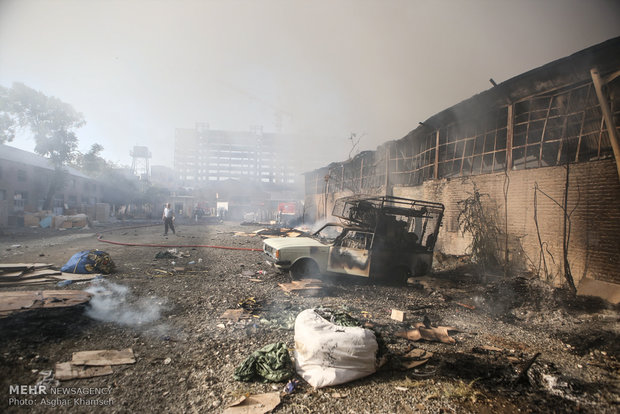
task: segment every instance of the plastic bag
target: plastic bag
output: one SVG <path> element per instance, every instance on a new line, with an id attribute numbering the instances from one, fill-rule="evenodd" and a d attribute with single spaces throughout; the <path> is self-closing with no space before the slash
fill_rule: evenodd
<path id="1" fill-rule="evenodd" d="M 61 269 L 61 272 L 81 274 L 100 273 L 108 274 L 114 271 L 115 266 L 109 254 L 103 251 L 95 250 L 84 250 L 73 255 Z"/>
<path id="2" fill-rule="evenodd" d="M 334 324 L 321 317 L 314 309 L 303 310 L 297 317 L 295 324 L 295 364 L 297 373 L 311 385 L 318 388 L 346 383 L 367 376 L 376 372 L 376 360 L 378 345 L 375 335 L 371 330 L 359 327 L 345 327 Z"/>

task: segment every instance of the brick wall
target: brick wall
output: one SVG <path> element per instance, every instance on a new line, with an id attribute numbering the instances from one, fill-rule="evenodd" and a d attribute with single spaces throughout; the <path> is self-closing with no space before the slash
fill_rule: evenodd
<path id="1" fill-rule="evenodd" d="M 584 277 L 620 284 L 620 185 L 615 160 L 606 160 L 571 165 L 569 172 L 568 212 L 572 211 L 568 260 L 576 285 Z M 536 195 L 540 239 L 545 245 L 545 257 L 548 269 L 554 283 L 563 284 L 563 210 L 558 204 L 563 205 L 566 171 L 565 167 L 550 167 L 530 170 L 513 171 L 508 174 L 508 232 L 512 253 L 510 259 L 536 271 L 541 264 L 541 250 L 534 218 L 535 210 L 534 199 Z M 473 191 L 474 182 L 480 193 L 489 195 L 482 198 L 484 205 L 491 211 L 495 211 L 500 227 L 504 228 L 505 220 L 504 185 L 507 177 L 503 172 L 464 178 L 429 181 L 418 187 L 394 187 L 393 195 L 442 202 L 447 208 L 437 246 L 438 250 L 451 254 L 465 254 L 470 241 L 460 234 L 457 221 L 459 209 L 458 202 L 468 197 Z M 516 248 L 514 240 L 518 240 L 522 253 Z M 535 191 L 536 184 L 540 191 Z"/>

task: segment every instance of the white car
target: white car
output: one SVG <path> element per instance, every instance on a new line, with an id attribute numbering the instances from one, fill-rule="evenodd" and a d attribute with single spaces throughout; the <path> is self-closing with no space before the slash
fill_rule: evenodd
<path id="1" fill-rule="evenodd" d="M 348 197 L 336 201 L 333 215 L 346 221 L 346 224 L 336 223 L 328 223 L 310 237 L 281 238 L 271 238 L 264 241 L 263 250 L 279 270 L 291 272 L 292 276 L 296 278 L 328 273 L 356 275 L 364 277 L 394 281 L 403 283 L 411 276 L 420 276 L 430 272 L 432 265 L 433 250 L 443 215 L 444 208 L 443 204 L 393 197 Z M 328 230 L 338 228 L 339 235 L 333 239 L 321 236 Z"/>

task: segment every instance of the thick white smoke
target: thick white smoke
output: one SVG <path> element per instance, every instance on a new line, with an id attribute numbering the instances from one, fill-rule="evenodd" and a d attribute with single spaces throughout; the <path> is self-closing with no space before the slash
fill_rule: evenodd
<path id="1" fill-rule="evenodd" d="M 122 325 L 133 326 L 139 326 L 153 322 L 160 318 L 163 304 L 161 300 L 153 297 L 145 298 L 135 298 L 131 293 L 128 287 L 103 280 L 96 280 L 86 291 L 93 295 L 86 314 L 93 319 L 108 322 L 114 322 Z"/>

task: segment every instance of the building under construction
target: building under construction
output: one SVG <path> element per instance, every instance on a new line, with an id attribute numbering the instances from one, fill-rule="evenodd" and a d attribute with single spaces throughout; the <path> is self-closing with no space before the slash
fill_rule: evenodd
<path id="1" fill-rule="evenodd" d="M 261 128 L 255 128 L 244 132 L 217 130 L 211 129 L 205 124 L 197 124 L 194 129 L 176 129 L 174 167 L 178 179 L 182 186 L 189 187 L 203 187 L 214 181 L 239 180 L 263 183 L 295 184 L 297 174 L 293 169 L 294 163 L 292 155 L 288 153 L 291 137 L 283 134 L 263 132 Z"/>
<path id="2" fill-rule="evenodd" d="M 498 261 L 506 266 L 524 266 L 540 277 L 557 284 L 565 283 L 584 293 L 592 293 L 620 302 L 620 197 L 618 127 L 620 121 L 620 38 L 615 38 L 530 71 L 499 84 L 491 80 L 492 88 L 434 115 L 401 139 L 383 144 L 374 151 L 363 152 L 350 161 L 333 164 L 306 174 L 306 219 L 321 219 L 330 215 L 335 199 L 354 194 L 382 194 L 442 202 L 446 207 L 444 224 L 438 238 L 437 249 L 450 254 L 471 254 L 473 243 L 488 237 Z M 472 220 L 487 226 L 485 235 L 462 231 L 469 225 L 471 231 Z M 470 216 L 475 206 L 481 207 L 477 217 Z"/>

